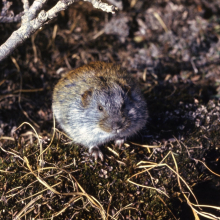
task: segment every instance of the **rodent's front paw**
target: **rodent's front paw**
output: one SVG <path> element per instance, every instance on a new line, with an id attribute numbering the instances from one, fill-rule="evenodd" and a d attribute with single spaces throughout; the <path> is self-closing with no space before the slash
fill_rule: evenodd
<path id="1" fill-rule="evenodd" d="M 117 147 L 118 146 L 120 150 L 125 141 L 125 139 L 118 139 L 116 140 L 115 141 L 115 147 Z"/>
<path id="2" fill-rule="evenodd" d="M 100 160 L 101 159 L 102 162 L 104 158 L 103 154 L 99 148 L 100 147 L 95 146 L 90 148 L 89 147 L 89 152 L 95 159 L 96 162 L 99 156 Z"/>

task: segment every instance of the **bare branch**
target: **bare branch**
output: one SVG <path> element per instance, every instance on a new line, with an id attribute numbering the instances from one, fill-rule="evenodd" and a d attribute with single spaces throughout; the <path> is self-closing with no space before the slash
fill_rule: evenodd
<path id="1" fill-rule="evenodd" d="M 14 16 L 14 12 L 11 10 L 9 10 L 10 6 L 11 8 L 12 2 L 8 2 L 7 0 L 4 0 L 2 1 L 3 5 L 2 9 L 0 13 L 0 22 L 3 23 L 16 22 L 21 20 L 21 16 L 23 15 L 23 12 L 18 14 L 19 15 Z"/>
<path id="2" fill-rule="evenodd" d="M 22 17 L 22 25 L 26 23 L 28 24 L 30 20 L 29 17 L 29 4 L 28 0 L 22 0 L 23 4 L 24 11 L 24 15 Z"/>
<path id="3" fill-rule="evenodd" d="M 2 60 L 10 54 L 17 46 L 21 44 L 28 38 L 36 31 L 42 27 L 45 23 L 54 18 L 57 17 L 58 13 L 63 10 L 67 9 L 67 7 L 73 3 L 78 0 L 59 0 L 55 6 L 51 9 L 46 12 L 46 11 L 42 10 L 43 5 L 45 4 L 47 0 L 35 0 L 30 8 L 29 9 L 29 4 L 28 0 L 22 0 L 23 4 L 24 11 L 24 15 L 22 17 L 22 21 L 21 26 L 18 30 L 14 31 L 10 37 L 8 39 L 0 48 L 0 61 Z M 114 13 L 117 8 L 115 6 L 106 4 L 107 3 L 103 3 L 99 0 L 83 0 L 92 3 L 93 7 L 98 8 L 104 11 Z M 11 6 L 7 6 L 6 11 Z M 40 12 L 37 16 L 37 14 L 40 9 Z M 2 1 L 6 2 L 6 0 Z"/>
<path id="4" fill-rule="evenodd" d="M 119 10 L 123 10 L 123 7 L 122 0 L 121 1 L 115 0 L 107 0 L 109 3 L 115 5 Z"/>
<path id="5" fill-rule="evenodd" d="M 25 15 L 28 11 L 29 9 L 29 4 L 28 0 L 22 0 L 23 4 L 24 11 Z"/>
<path id="6" fill-rule="evenodd" d="M 9 16 L 0 16 L 0 23 L 5 23 L 20 22 L 21 20 L 22 15 L 23 17 L 24 12 L 22 12 L 20 13 L 15 16 L 14 16 L 14 13 L 12 13 L 13 15 Z"/>
<path id="7" fill-rule="evenodd" d="M 29 10 L 29 16 L 30 20 L 34 19 L 39 11 L 42 10 L 42 9 L 44 5 L 47 1 L 48 0 L 35 0 L 31 6 Z"/>
<path id="8" fill-rule="evenodd" d="M 92 3 L 93 7 L 96 8 L 100 9 L 106 12 L 109 12 L 113 14 L 115 13 L 115 9 L 116 11 L 117 9 L 118 8 L 112 5 L 108 5 L 107 3 L 102 3 L 101 0 L 85 0 L 83 1 L 87 1 L 91 3 Z"/>
<path id="9" fill-rule="evenodd" d="M 3 7 L 1 13 L 2 16 L 6 16 L 8 13 L 9 9 L 12 4 L 12 2 L 8 2 L 7 0 L 3 0 Z"/>

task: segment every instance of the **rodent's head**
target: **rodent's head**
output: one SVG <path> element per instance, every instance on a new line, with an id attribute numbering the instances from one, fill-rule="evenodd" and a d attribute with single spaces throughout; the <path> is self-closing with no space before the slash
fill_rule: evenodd
<path id="1" fill-rule="evenodd" d="M 90 83 L 97 86 L 91 87 L 84 92 L 81 96 L 81 104 L 85 111 L 95 124 L 96 122 L 98 127 L 102 132 L 109 133 L 109 135 L 116 137 L 124 137 L 128 136 L 141 128 L 145 124 L 147 116 L 146 108 L 146 104 L 141 95 L 139 89 L 138 91 L 135 87 L 125 83 L 125 79 L 120 81 L 120 79 L 114 80 L 102 77 L 100 77 L 93 79 L 100 81 L 97 83 Z"/>

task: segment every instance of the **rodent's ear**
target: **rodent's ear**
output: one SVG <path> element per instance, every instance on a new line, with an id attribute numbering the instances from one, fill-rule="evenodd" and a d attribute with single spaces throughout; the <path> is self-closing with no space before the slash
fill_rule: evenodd
<path id="1" fill-rule="evenodd" d="M 91 87 L 90 89 L 85 91 L 81 96 L 82 103 L 83 107 L 85 107 L 89 105 L 93 92 L 93 90 Z"/>

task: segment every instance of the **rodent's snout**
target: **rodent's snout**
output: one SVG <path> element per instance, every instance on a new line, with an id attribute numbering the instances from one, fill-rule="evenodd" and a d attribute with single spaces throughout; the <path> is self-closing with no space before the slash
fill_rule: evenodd
<path id="1" fill-rule="evenodd" d="M 112 131 L 115 133 L 120 133 L 123 129 L 124 125 L 123 127 L 123 122 L 120 120 L 114 120 L 112 123 Z"/>

